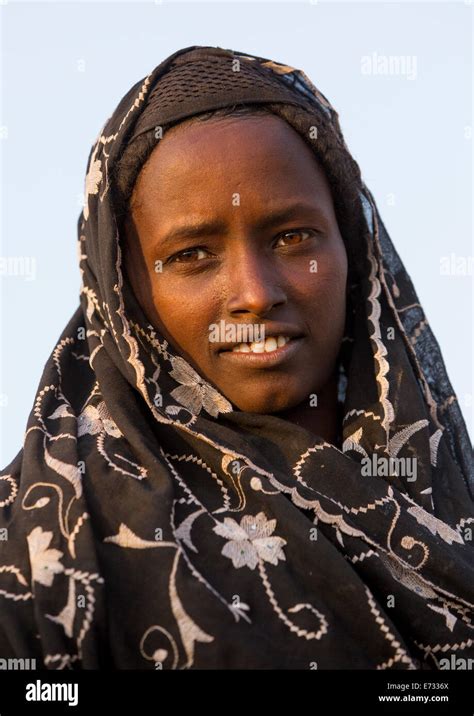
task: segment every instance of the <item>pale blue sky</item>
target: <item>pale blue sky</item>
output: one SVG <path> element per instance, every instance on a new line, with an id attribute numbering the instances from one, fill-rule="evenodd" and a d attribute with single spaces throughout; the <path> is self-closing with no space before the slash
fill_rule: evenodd
<path id="1" fill-rule="evenodd" d="M 0 4 L 2 32 L 2 102 L 0 122 L 3 129 L 0 257 L 28 257 L 36 263 L 25 264 L 26 276 L 0 275 L 1 322 L 0 407 L 1 433 L 0 468 L 10 461 L 21 446 L 23 434 L 43 368 L 56 340 L 78 304 L 79 278 L 76 254 L 76 230 L 88 153 L 97 133 L 127 90 L 172 52 L 193 44 L 212 45 L 252 53 L 302 69 L 335 106 L 348 144 L 378 204 L 382 217 L 411 277 L 443 353 L 447 368 L 472 436 L 473 414 L 472 276 L 439 274 L 442 256 L 472 257 L 472 39 L 473 4 L 469 2 L 372 3 L 308 2 L 221 2 L 109 2 L 15 3 Z M 402 74 L 375 74 L 373 59 L 393 56 L 406 63 Z"/>

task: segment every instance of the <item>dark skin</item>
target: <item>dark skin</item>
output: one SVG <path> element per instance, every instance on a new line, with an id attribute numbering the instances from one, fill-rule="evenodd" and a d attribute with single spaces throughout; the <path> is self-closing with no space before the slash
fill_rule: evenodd
<path id="1" fill-rule="evenodd" d="M 126 222 L 125 262 L 128 278 L 148 319 L 192 366 L 240 410 L 285 418 L 334 443 L 337 433 L 337 394 L 336 363 L 345 325 L 347 256 L 337 222 L 328 181 L 314 154 L 297 132 L 278 116 L 213 119 L 191 124 L 182 123 L 167 132 L 141 171 L 132 194 L 131 213 Z M 298 349 L 284 362 L 269 368 L 231 361 L 209 341 L 209 326 L 223 321 L 234 324 L 284 323 L 299 328 L 304 337 L 298 341 Z M 218 221 L 221 225 L 208 233 L 200 232 L 195 237 L 184 236 L 183 225 Z M 291 215 L 262 227 L 272 212 L 298 205 Z M 168 232 L 180 228 L 180 232 L 169 244 L 164 240 Z M 312 262 L 317 259 L 317 273 Z"/>

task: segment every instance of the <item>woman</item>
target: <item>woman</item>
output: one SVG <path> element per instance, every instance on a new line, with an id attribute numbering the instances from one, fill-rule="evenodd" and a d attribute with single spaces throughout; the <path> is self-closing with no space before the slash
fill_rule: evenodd
<path id="1" fill-rule="evenodd" d="M 48 668 L 291 668 L 438 669 L 453 656 L 473 657 L 473 460 L 467 433 L 437 345 L 410 281 L 342 137 L 336 112 L 303 72 L 265 59 L 224 49 L 194 46 L 175 52 L 125 95 L 97 138 L 89 156 L 84 209 L 78 221 L 82 303 L 62 335 L 45 368 L 20 453 L 2 475 L 2 505 L 0 655 L 33 658 Z"/>

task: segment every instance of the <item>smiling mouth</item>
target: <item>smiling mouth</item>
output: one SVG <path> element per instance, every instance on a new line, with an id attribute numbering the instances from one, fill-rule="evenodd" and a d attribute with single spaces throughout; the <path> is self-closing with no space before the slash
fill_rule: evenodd
<path id="1" fill-rule="evenodd" d="M 265 341 L 244 342 L 228 349 L 223 349 L 223 353 L 228 351 L 242 353 L 248 353 L 250 352 L 255 354 L 268 353 L 274 352 L 288 343 L 292 339 L 288 336 L 279 335 L 277 336 L 268 336 Z"/>
<path id="2" fill-rule="evenodd" d="M 297 337 L 282 336 L 274 337 L 269 336 L 265 341 L 250 343 L 242 343 L 232 348 L 220 350 L 218 355 L 228 360 L 242 364 L 257 366 L 272 366 L 283 362 L 292 357 L 299 349 L 304 338 L 303 336 Z"/>

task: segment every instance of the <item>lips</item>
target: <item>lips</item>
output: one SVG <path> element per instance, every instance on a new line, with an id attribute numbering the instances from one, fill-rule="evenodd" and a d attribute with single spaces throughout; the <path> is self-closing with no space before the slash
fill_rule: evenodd
<path id="1" fill-rule="evenodd" d="M 260 354 L 277 351 L 293 339 L 304 337 L 304 332 L 297 327 L 286 324 L 267 324 L 259 327 L 263 330 L 265 339 L 261 341 L 230 341 L 219 343 L 215 343 L 215 350 L 217 353 L 232 352 Z"/>
<path id="2" fill-rule="evenodd" d="M 298 354 L 304 342 L 304 336 L 289 339 L 289 341 L 273 350 L 260 352 L 232 350 L 221 350 L 219 354 L 219 359 L 234 365 L 234 367 L 240 367 L 266 369 L 282 367 Z"/>
<path id="3" fill-rule="evenodd" d="M 248 352 L 257 353 L 272 352 L 283 346 L 292 339 L 288 336 L 269 336 L 264 340 L 262 341 L 242 343 L 233 347 L 231 352 Z"/>

